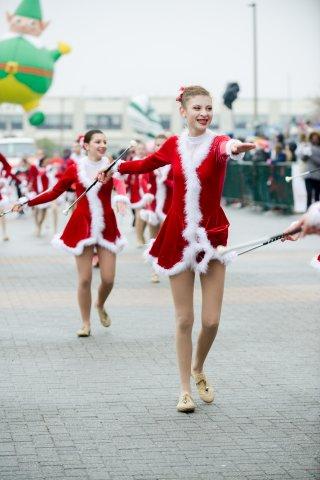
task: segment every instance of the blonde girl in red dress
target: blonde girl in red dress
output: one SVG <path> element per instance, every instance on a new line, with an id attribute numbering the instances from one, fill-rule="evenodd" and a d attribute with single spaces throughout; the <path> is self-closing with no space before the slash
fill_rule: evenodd
<path id="1" fill-rule="evenodd" d="M 192 86 L 181 90 L 178 100 L 180 104 L 180 112 L 187 124 L 187 130 L 180 135 L 170 137 L 159 150 L 151 154 L 143 160 L 119 163 L 117 169 L 120 174 L 148 172 L 171 163 L 173 175 L 173 195 L 171 207 L 156 239 L 149 249 L 147 255 L 156 271 L 169 275 L 176 315 L 176 344 L 181 385 L 181 393 L 177 407 L 179 412 L 193 412 L 195 408 L 190 381 L 193 376 L 200 398 L 207 403 L 211 403 L 214 398 L 213 388 L 204 372 L 204 363 L 218 330 L 224 286 L 225 267 L 216 248 L 227 243 L 229 223 L 220 205 L 228 157 L 238 158 L 245 152 L 254 148 L 254 144 L 241 142 L 222 135 L 215 135 L 208 129 L 212 120 L 212 98 L 207 90 L 198 86 Z M 194 308 L 193 301 L 195 273 L 200 275 L 202 294 L 202 324 L 194 355 L 192 357 L 192 332 L 194 320 Z M 103 182 L 108 181 L 109 176 L 102 173 L 97 177 Z"/>
<path id="2" fill-rule="evenodd" d="M 124 203 L 128 202 L 125 192 L 125 186 L 123 181 L 116 180 L 105 185 L 98 183 L 79 201 L 62 233 L 55 236 L 52 242 L 54 246 L 59 247 L 75 255 L 78 274 L 78 299 L 82 320 L 82 327 L 77 332 L 78 337 L 88 337 L 91 331 L 90 322 L 91 299 L 92 261 L 95 246 L 99 259 L 101 280 L 95 305 L 102 325 L 108 327 L 111 322 L 104 305 L 112 289 L 115 275 L 116 254 L 122 249 L 126 242 L 121 236 L 117 226 L 116 218 L 112 206 L 112 200 L 117 203 L 123 209 Z M 84 135 L 84 147 L 86 154 L 77 163 L 70 166 L 53 188 L 28 201 L 28 205 L 33 206 L 52 201 L 68 190 L 74 184 L 77 197 L 81 195 L 92 182 L 100 170 L 107 167 L 110 162 L 106 156 L 107 144 L 106 136 L 99 130 L 91 130 Z M 15 204 L 11 210 L 16 211 L 21 210 L 21 205 Z M 119 194 L 110 199 L 114 186 Z"/>

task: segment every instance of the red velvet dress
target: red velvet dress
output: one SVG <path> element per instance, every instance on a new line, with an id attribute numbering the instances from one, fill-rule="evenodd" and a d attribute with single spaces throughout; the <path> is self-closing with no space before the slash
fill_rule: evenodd
<path id="1" fill-rule="evenodd" d="M 84 247 L 90 245 L 98 245 L 103 247 L 114 253 L 119 252 L 127 242 L 121 235 L 118 229 L 114 212 L 112 206 L 111 197 L 113 184 L 121 195 L 114 197 L 115 201 L 127 201 L 124 183 L 117 180 L 104 185 L 98 182 L 77 204 L 69 220 L 62 233 L 55 236 L 51 243 L 55 246 L 62 248 L 76 255 L 80 255 L 83 251 Z M 90 184 L 92 183 L 93 179 L 88 177 L 85 167 L 86 158 L 84 158 L 75 165 L 70 166 L 52 189 L 47 191 L 28 201 L 28 206 L 33 206 L 54 200 L 70 188 L 71 184 L 75 184 L 76 192 L 77 197 L 81 195 Z M 108 164 L 107 160 L 103 159 L 99 163 L 99 169 L 105 168 Z"/>
<path id="2" fill-rule="evenodd" d="M 158 151 L 139 161 L 122 162 L 118 164 L 118 170 L 120 174 L 148 172 L 168 164 L 172 165 L 173 183 L 173 195 L 171 207 L 156 239 L 148 249 L 147 256 L 151 261 L 156 271 L 170 275 L 174 275 L 189 269 L 202 273 L 206 272 L 210 260 L 215 259 L 222 260 L 215 247 L 227 244 L 229 222 L 220 205 L 226 169 L 227 159 L 231 152 L 231 144 L 237 140 L 231 140 L 226 136 L 215 136 L 208 130 L 200 139 L 200 143 L 190 148 L 188 133 L 184 132 L 179 136 L 170 137 L 161 147 Z"/>
<path id="3" fill-rule="evenodd" d="M 140 184 L 143 191 L 143 195 L 147 194 L 152 195 L 153 198 L 150 203 L 140 210 L 140 216 L 148 225 L 156 226 L 160 224 L 160 220 L 156 212 L 156 208 L 157 204 L 156 200 L 157 190 L 157 185 L 156 176 L 154 172 L 144 173 L 144 174 L 140 175 Z"/>
<path id="4" fill-rule="evenodd" d="M 37 174 L 34 181 L 34 188 L 35 188 L 31 193 L 29 197 L 29 198 L 33 198 L 37 195 L 46 191 L 49 189 L 49 177 L 47 174 L 47 170 L 46 168 L 38 167 L 37 170 Z M 36 208 L 43 209 L 45 209 L 49 207 L 49 203 L 43 203 L 38 205 L 37 204 Z"/>

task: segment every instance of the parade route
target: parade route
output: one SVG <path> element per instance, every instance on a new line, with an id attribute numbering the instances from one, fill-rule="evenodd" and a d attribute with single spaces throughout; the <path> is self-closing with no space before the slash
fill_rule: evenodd
<path id="1" fill-rule="evenodd" d="M 303 480 L 320 478 L 319 449 L 319 362 L 320 274 L 309 266 L 312 256 L 320 252 L 320 237 L 310 237 L 298 242 L 277 243 L 240 257 L 228 270 L 221 323 L 217 339 L 208 359 L 206 372 L 214 385 L 216 397 L 214 404 L 206 405 L 194 394 L 197 406 L 195 413 L 187 415 L 176 411 L 179 389 L 174 342 L 174 315 L 168 280 L 162 278 L 159 284 L 151 284 L 151 268 L 142 261 L 142 250 L 135 247 L 133 234 L 128 217 L 119 221 L 119 227 L 128 238 L 130 246 L 118 257 L 116 283 L 107 306 L 112 320 L 111 328 L 103 329 L 93 311 L 92 337 L 80 339 L 74 334 L 80 325 L 76 296 L 76 273 L 73 257 L 52 248 L 49 243 L 52 234 L 50 220 L 42 238 L 34 238 L 31 212 L 19 219 L 8 218 L 9 241 L 0 243 L 0 409 L 0 480 L 180 480 Z M 231 208 L 225 209 L 231 222 L 231 244 L 279 233 L 298 217 Z M 200 298 L 197 280 L 196 307 L 198 332 Z M 94 270 L 94 288 L 98 283 L 99 270 Z"/>

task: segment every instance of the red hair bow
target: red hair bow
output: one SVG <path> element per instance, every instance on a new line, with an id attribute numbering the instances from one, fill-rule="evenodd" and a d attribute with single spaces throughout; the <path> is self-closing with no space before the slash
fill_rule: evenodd
<path id="1" fill-rule="evenodd" d="M 177 101 L 181 103 L 182 101 L 182 96 L 185 90 L 185 87 L 181 86 L 183 87 L 180 87 L 179 91 L 179 95 L 176 97 L 176 101 Z"/>
<path id="2" fill-rule="evenodd" d="M 78 135 L 78 136 L 76 140 L 76 144 L 77 143 L 83 148 L 84 139 L 84 135 L 82 134 Z"/>

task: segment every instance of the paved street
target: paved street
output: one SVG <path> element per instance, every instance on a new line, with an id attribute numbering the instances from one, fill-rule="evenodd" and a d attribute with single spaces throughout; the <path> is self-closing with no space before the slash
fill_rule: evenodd
<path id="1" fill-rule="evenodd" d="M 0 480 L 79 480 L 226 480 L 241 479 L 260 480 L 319 479 L 319 363 L 320 275 L 308 265 L 316 251 L 320 252 L 319 238 L 311 237 L 300 242 L 271 245 L 239 258 L 228 270 L 221 328 L 205 369 L 215 385 L 216 400 L 213 405 L 203 404 L 193 392 L 198 406 L 194 414 L 186 415 L 175 411 L 179 390 L 174 344 L 174 318 L 167 278 L 157 285 L 150 283 L 150 267 L 143 263 L 127 218 L 120 222 L 120 227 L 130 240 L 130 246 L 118 257 L 116 285 L 111 295 L 108 308 L 113 322 L 109 329 L 104 329 L 93 314 L 93 335 L 87 339 L 78 339 L 75 333 L 80 324 L 75 292 L 76 275 L 73 257 L 53 249 L 48 243 L 52 235 L 50 221 L 42 238 L 34 238 L 30 213 L 24 218 L 8 219 L 10 242 L 0 242 L 0 409 Z M 281 232 L 294 218 L 254 211 L 229 208 L 227 212 L 232 224 L 231 244 Z M 198 331 L 200 298 L 197 284 L 196 302 Z M 99 271 L 94 271 L 94 290 L 98 284 Z"/>

